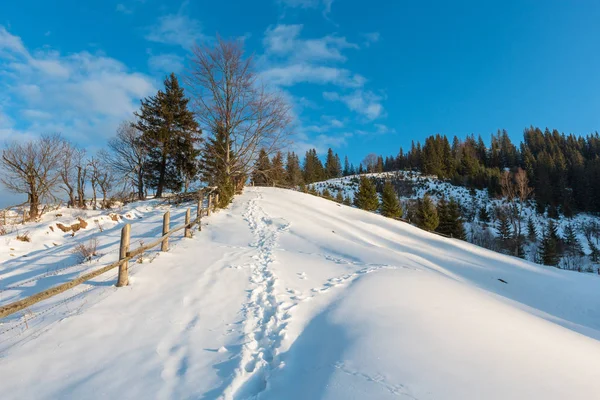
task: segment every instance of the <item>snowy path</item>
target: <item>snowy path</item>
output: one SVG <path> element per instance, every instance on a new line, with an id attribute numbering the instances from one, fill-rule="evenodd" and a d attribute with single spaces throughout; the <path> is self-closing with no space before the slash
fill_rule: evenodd
<path id="1" fill-rule="evenodd" d="M 0 354 L 1 398 L 147 398 L 170 399 L 191 398 L 207 400 L 419 399 L 590 398 L 600 390 L 600 385 L 593 375 L 600 355 L 600 279 L 545 268 L 457 241 L 436 237 L 407 225 L 308 195 L 269 188 L 248 188 L 229 208 L 205 218 L 203 231 L 175 243 L 171 250 L 140 266 L 126 289 L 102 286 L 82 296 L 85 307 L 61 317 L 38 331 Z M 562 379 L 547 379 L 556 374 Z"/>

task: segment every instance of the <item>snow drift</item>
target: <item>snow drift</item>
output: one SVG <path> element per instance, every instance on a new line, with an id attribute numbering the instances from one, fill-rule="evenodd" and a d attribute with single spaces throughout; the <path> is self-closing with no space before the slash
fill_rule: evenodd
<path id="1" fill-rule="evenodd" d="M 432 235 L 409 225 L 306 194 L 271 188 L 250 188 L 229 207 L 206 219 L 204 229 L 192 239 L 179 240 L 171 250 L 138 269 L 126 289 L 100 285 L 84 298 L 103 290 L 102 298 L 69 313 L 58 307 L 51 326 L 38 325 L 25 341 L 16 336 L 0 357 L 3 398 L 58 398 L 343 399 L 464 399 L 595 398 L 600 390 L 595 374 L 600 358 L 600 283 L 598 277 L 548 268 L 486 250 L 464 242 Z"/>

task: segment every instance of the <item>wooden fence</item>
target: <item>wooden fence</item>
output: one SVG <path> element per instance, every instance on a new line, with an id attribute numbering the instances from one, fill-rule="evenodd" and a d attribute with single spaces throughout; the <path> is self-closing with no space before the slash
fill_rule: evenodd
<path id="1" fill-rule="evenodd" d="M 201 220 L 204 215 L 208 216 L 218 203 L 218 194 L 212 187 L 207 190 L 200 190 L 197 195 L 197 210 L 195 219 L 191 220 L 191 209 L 187 208 L 184 224 L 173 228 L 170 227 L 170 211 L 166 212 L 163 217 L 163 223 L 162 236 L 154 241 L 133 250 L 129 249 L 131 228 L 130 224 L 126 224 L 121 231 L 119 260 L 101 268 L 83 275 L 75 279 L 20 300 L 0 307 L 0 318 L 4 318 L 63 292 L 92 279 L 117 267 L 119 268 L 116 286 L 121 287 L 127 285 L 129 281 L 128 274 L 128 267 L 129 261 L 148 250 L 160 245 L 163 252 L 168 251 L 169 247 L 169 237 L 184 229 L 184 237 L 188 238 L 192 236 L 191 232 L 196 224 L 201 232 Z M 207 207 L 204 209 L 204 201 L 207 197 Z"/>

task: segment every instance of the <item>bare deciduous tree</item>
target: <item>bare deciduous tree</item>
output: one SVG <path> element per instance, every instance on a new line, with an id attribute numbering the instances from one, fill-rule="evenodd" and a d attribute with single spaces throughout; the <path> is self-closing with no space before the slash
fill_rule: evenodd
<path id="1" fill-rule="evenodd" d="M 196 115 L 202 128 L 213 135 L 221 128 L 226 134 L 225 142 L 226 150 L 214 156 L 223 158 L 225 174 L 236 179 L 248 175 L 260 149 L 265 149 L 268 155 L 272 155 L 289 144 L 291 120 L 290 107 L 280 94 L 270 90 L 258 81 L 257 76 L 253 71 L 252 57 L 245 58 L 241 41 L 226 41 L 219 38 L 214 48 L 195 46 L 193 50 L 192 66 L 186 81 L 191 90 Z"/>
<path id="2" fill-rule="evenodd" d="M 60 176 L 58 172 L 61 162 L 63 141 L 59 135 L 49 135 L 25 143 L 11 142 L 2 152 L 2 161 L 3 173 L 0 180 L 11 192 L 27 194 L 30 209 L 29 216 L 31 220 L 36 219 L 39 214 L 38 209 L 41 201 L 53 197 L 52 193 L 56 186 Z"/>
<path id="3" fill-rule="evenodd" d="M 61 179 L 60 189 L 64 190 L 68 197 L 68 206 L 71 207 L 78 205 L 76 197 L 76 192 L 78 180 L 77 175 L 77 167 L 84 163 L 85 151 L 75 146 L 66 140 L 64 140 L 62 144 L 61 153 L 61 161 L 59 169 L 60 181 Z"/>
<path id="4" fill-rule="evenodd" d="M 362 163 L 365 167 L 368 173 L 369 172 L 374 172 L 376 168 L 378 160 L 378 155 L 374 153 L 370 153 L 363 159 Z"/>
<path id="5" fill-rule="evenodd" d="M 529 182 L 526 173 L 523 169 L 519 168 L 513 175 L 508 171 L 504 171 L 501 177 L 500 183 L 503 196 L 508 200 L 510 205 L 508 214 L 512 227 L 515 238 L 520 239 L 522 232 L 522 220 L 523 210 L 528 199 L 534 190 L 529 186 Z"/>
<path id="6" fill-rule="evenodd" d="M 103 160 L 124 181 L 131 185 L 137 193 L 138 199 L 142 201 L 145 197 L 144 176 L 144 164 L 146 160 L 147 152 L 140 139 L 141 133 L 129 122 L 122 122 L 118 128 L 116 137 L 109 140 L 108 145 L 110 153 L 105 153 L 101 156 Z"/>

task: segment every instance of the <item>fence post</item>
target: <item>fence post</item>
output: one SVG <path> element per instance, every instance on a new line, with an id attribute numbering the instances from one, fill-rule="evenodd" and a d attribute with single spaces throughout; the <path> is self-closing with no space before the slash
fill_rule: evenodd
<path id="1" fill-rule="evenodd" d="M 212 194 L 211 192 L 208 196 L 208 201 L 207 212 L 207 216 L 210 216 L 211 209 L 212 203 Z"/>
<path id="2" fill-rule="evenodd" d="M 215 209 L 217 209 L 219 202 L 219 193 L 216 193 L 215 196 Z"/>
<path id="3" fill-rule="evenodd" d="M 202 213 L 203 197 L 204 196 L 200 195 L 198 200 L 197 211 L 197 215 L 198 231 L 201 231 L 201 223 Z"/>
<path id="4" fill-rule="evenodd" d="M 130 238 L 130 224 L 126 224 L 122 229 L 121 234 L 119 260 L 125 259 L 129 250 Z M 117 287 L 120 287 L 128 285 L 128 261 L 125 261 L 119 265 Z"/>
<path id="5" fill-rule="evenodd" d="M 185 223 L 184 236 L 187 238 L 191 238 L 190 220 L 191 218 L 191 210 L 189 207 L 186 212 L 185 219 Z"/>
<path id="6" fill-rule="evenodd" d="M 168 211 L 164 214 L 163 219 L 163 229 L 162 234 L 163 236 L 167 234 L 168 234 L 169 230 L 170 222 L 170 211 Z M 168 236 L 166 239 L 165 237 L 161 244 L 161 251 L 165 252 L 168 251 L 169 245 L 168 240 Z"/>

